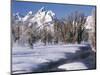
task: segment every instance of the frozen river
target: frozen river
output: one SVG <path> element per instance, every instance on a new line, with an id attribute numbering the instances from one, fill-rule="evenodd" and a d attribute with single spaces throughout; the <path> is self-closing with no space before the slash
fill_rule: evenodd
<path id="1" fill-rule="evenodd" d="M 95 68 L 95 63 L 94 58 L 96 57 L 92 56 L 91 55 L 91 49 L 89 45 L 81 44 L 69 44 L 67 45 L 46 45 L 48 46 L 40 45 L 36 45 L 35 44 L 34 49 L 30 49 L 29 47 L 23 47 L 16 45 L 15 44 L 12 48 L 12 74 L 23 73 L 31 73 L 35 72 L 35 73 L 39 72 L 43 72 L 58 71 L 75 70 L 86 69 L 90 69 Z"/>

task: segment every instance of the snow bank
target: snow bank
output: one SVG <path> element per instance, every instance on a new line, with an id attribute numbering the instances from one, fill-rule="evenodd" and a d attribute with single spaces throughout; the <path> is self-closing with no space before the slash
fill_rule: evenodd
<path id="1" fill-rule="evenodd" d="M 69 63 L 62 65 L 58 67 L 59 69 L 72 70 L 78 70 L 85 69 L 89 69 L 81 62 L 72 62 L 74 63 Z"/>

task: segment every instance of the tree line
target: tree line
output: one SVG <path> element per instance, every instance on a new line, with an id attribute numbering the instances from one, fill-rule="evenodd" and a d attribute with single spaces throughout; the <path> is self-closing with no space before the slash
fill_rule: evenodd
<path id="1" fill-rule="evenodd" d="M 13 39 L 12 39 L 15 43 L 18 40 L 20 40 L 21 43 L 29 43 L 30 47 L 32 47 L 34 43 L 40 41 L 44 43 L 44 45 L 49 44 L 47 43 L 54 44 L 58 44 L 60 42 L 65 43 L 63 44 L 70 43 L 79 43 L 79 44 L 83 41 L 88 41 L 89 37 L 89 34 L 87 30 L 86 29 L 85 25 L 87 17 L 86 18 L 85 14 L 77 11 L 75 12 L 74 12 L 64 18 L 59 19 L 55 18 L 53 22 L 54 26 L 53 24 L 53 31 L 47 28 L 49 28 L 49 25 L 46 25 L 44 24 L 42 29 L 38 28 L 40 27 L 37 28 L 35 24 L 37 23 L 32 23 L 29 27 L 28 25 L 29 23 L 28 22 L 23 24 L 24 23 L 20 22 L 15 23 L 13 18 L 12 21 L 12 35 Z M 94 38 L 93 40 L 95 40 Z M 94 33 L 95 35 L 95 32 Z"/>

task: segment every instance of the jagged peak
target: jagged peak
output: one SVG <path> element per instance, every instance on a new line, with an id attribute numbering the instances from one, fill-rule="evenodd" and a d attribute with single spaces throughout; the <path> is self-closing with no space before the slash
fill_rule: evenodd
<path id="1" fill-rule="evenodd" d="M 21 20 L 21 16 L 20 16 L 19 12 L 16 13 L 12 15 L 16 18 L 15 19 L 20 21 Z"/>
<path id="2" fill-rule="evenodd" d="M 28 15 L 32 15 L 33 13 L 34 12 L 30 11 L 29 10 Z"/>
<path id="3" fill-rule="evenodd" d="M 55 13 L 50 10 L 48 10 L 47 14 L 51 16 L 55 16 Z"/>
<path id="4" fill-rule="evenodd" d="M 42 12 L 45 11 L 44 5 L 42 8 L 40 8 L 38 12 Z"/>

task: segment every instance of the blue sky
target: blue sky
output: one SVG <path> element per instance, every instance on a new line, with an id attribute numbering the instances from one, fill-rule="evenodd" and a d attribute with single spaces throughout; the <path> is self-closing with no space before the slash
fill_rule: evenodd
<path id="1" fill-rule="evenodd" d="M 26 15 L 29 11 L 33 11 L 33 13 L 36 13 L 41 7 L 45 7 L 46 10 L 51 10 L 55 13 L 58 18 L 61 18 L 66 16 L 72 13 L 72 12 L 79 11 L 83 13 L 87 16 L 91 14 L 92 10 L 96 7 L 95 6 L 83 5 L 78 5 L 64 4 L 60 4 L 50 3 L 46 3 L 32 2 L 27 2 L 17 1 L 13 1 L 12 3 L 12 7 L 11 10 L 12 8 L 12 13 L 17 13 L 18 12 L 22 15 Z"/>

